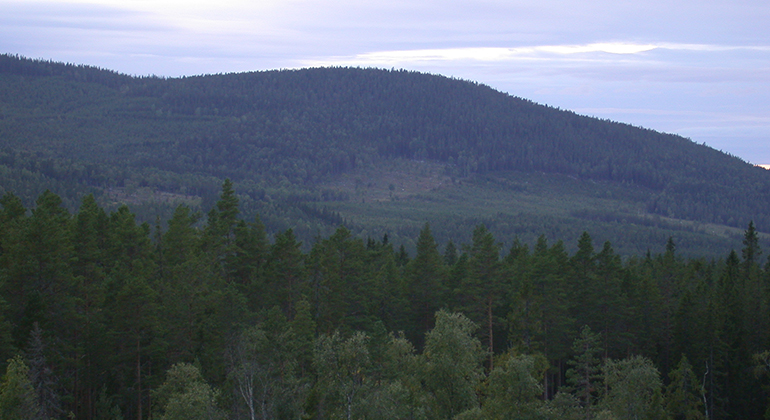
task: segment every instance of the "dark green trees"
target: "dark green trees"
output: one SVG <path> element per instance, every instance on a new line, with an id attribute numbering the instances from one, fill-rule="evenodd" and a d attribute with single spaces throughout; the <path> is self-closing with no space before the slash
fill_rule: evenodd
<path id="1" fill-rule="evenodd" d="M 278 305 L 288 319 L 293 319 L 296 312 L 296 306 L 303 295 L 307 295 L 307 290 L 305 262 L 305 258 L 301 250 L 301 243 L 296 240 L 293 231 L 290 229 L 275 236 L 275 242 L 270 249 L 270 253 L 268 258 L 269 264 L 266 265 L 265 276 L 268 281 L 261 290 L 263 294 L 262 298 L 269 306 Z"/>
<path id="2" fill-rule="evenodd" d="M 425 224 L 417 240 L 415 257 L 407 264 L 405 272 L 405 285 L 404 292 L 408 300 L 408 305 L 405 309 L 411 312 L 411 324 L 407 330 L 407 336 L 413 342 L 422 345 L 422 335 L 433 326 L 435 313 L 447 299 L 447 290 L 445 286 L 447 273 L 444 264 L 444 260 L 438 250 L 438 245 L 435 241 L 431 232 L 429 224 Z"/>
<path id="3" fill-rule="evenodd" d="M 705 394 L 704 386 L 696 376 L 690 363 L 686 356 L 682 356 L 680 361 L 676 368 L 669 373 L 670 382 L 666 388 L 666 403 L 668 412 L 677 420 L 694 420 L 705 419 L 706 417 L 703 407 L 703 401 Z"/>
<path id="4" fill-rule="evenodd" d="M 601 345 L 601 337 L 592 331 L 587 325 L 581 329 L 580 335 L 573 344 L 573 349 L 575 356 L 571 363 L 571 367 L 566 372 L 566 380 L 570 390 L 581 403 L 581 410 L 585 419 L 593 418 L 596 407 L 596 402 L 603 393 L 601 369 L 602 360 L 601 356 L 604 351 Z"/>
<path id="5" fill-rule="evenodd" d="M 500 249 L 493 236 L 483 225 L 479 225 L 473 230 L 472 243 L 469 254 L 467 275 L 461 284 L 459 292 L 463 311 L 473 320 L 483 327 L 483 336 L 486 340 L 489 360 L 489 369 L 493 369 L 494 343 L 494 333 L 496 321 L 495 310 L 501 302 L 505 288 L 502 282 L 499 255 Z"/>
<path id="6" fill-rule="evenodd" d="M 363 257 L 366 251 L 363 241 L 353 237 L 348 229 L 341 227 L 330 237 L 317 243 L 311 252 L 312 280 L 312 297 L 315 308 L 319 331 L 330 333 L 344 325 L 355 325 L 361 327 L 369 323 L 366 308 L 370 304 L 369 299 L 372 295 L 372 278 L 366 275 Z"/>
<path id="7" fill-rule="evenodd" d="M 57 419 L 69 415 L 86 420 L 123 417 L 136 420 L 224 415 L 235 419 L 268 418 L 462 418 L 644 418 L 760 418 L 767 408 L 766 380 L 768 272 L 758 261 L 764 236 L 748 227 L 742 252 L 728 253 L 723 261 L 679 258 L 671 240 L 663 254 L 621 258 L 607 241 L 597 253 L 587 232 L 571 254 L 560 240 L 550 245 L 543 235 L 531 247 L 516 241 L 504 259 L 491 232 L 481 225 L 472 232 L 471 243 L 442 255 L 428 224 L 421 230 L 413 259 L 387 241 L 362 240 L 343 227 L 327 238 L 319 237 L 308 253 L 291 228 L 269 236 L 260 223 L 239 220 L 234 186 L 224 183 L 220 202 L 204 223 L 187 207 L 179 206 L 163 232 L 138 223 L 126 205 L 107 213 L 88 195 L 75 214 L 68 214 L 54 194 L 44 193 L 29 213 L 12 194 L 0 200 L 0 329 L 0 352 L 9 360 L 0 405 L 3 410 L 37 410 Z"/>

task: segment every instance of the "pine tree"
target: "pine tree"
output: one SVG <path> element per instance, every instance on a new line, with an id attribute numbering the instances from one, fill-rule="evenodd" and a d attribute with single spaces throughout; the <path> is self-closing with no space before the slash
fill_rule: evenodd
<path id="1" fill-rule="evenodd" d="M 543 353 L 547 360 L 554 362 L 556 369 L 547 371 L 544 377 L 544 397 L 550 399 L 556 386 L 560 385 L 561 377 L 560 369 L 570 350 L 569 338 L 573 333 L 574 320 L 570 313 L 572 304 L 570 297 L 571 289 L 566 280 L 565 274 L 568 270 L 568 257 L 560 240 L 549 249 L 545 241 L 545 237 L 541 236 L 533 254 L 529 276 L 531 280 L 536 308 L 538 330 L 534 337 L 538 343 L 539 350 Z"/>
<path id="2" fill-rule="evenodd" d="M 684 291 L 691 290 L 694 284 L 698 283 L 696 279 L 690 280 L 685 276 L 697 274 L 691 271 L 687 274 L 687 269 L 676 253 L 676 245 L 673 238 L 669 237 L 664 254 L 657 256 L 654 261 L 650 260 L 651 280 L 655 284 L 643 285 L 645 288 L 657 285 L 656 290 L 649 290 L 650 298 L 640 297 L 653 302 L 659 300 L 661 307 L 646 322 L 657 321 L 656 326 L 655 337 L 647 336 L 649 340 L 658 338 L 656 359 L 660 368 L 664 371 L 670 370 L 677 353 L 674 348 L 673 336 L 675 312 Z M 645 317 L 636 316 L 637 319 Z"/>
<path id="3" fill-rule="evenodd" d="M 453 241 L 450 239 L 445 247 L 444 255 L 444 262 L 447 267 L 452 267 L 457 261 L 458 257 L 458 253 L 457 248 Z"/>
<path id="4" fill-rule="evenodd" d="M 63 332 L 68 329 L 63 324 L 72 319 L 73 301 L 69 298 L 72 294 L 73 281 L 70 263 L 73 257 L 69 214 L 62 204 L 61 198 L 46 190 L 36 201 L 36 207 L 25 225 L 22 240 L 13 251 L 15 260 L 9 274 L 9 279 L 21 293 L 14 300 L 22 305 L 23 319 L 16 320 L 17 332 L 16 338 L 21 340 L 19 348 L 25 344 L 34 322 L 38 322 L 46 329 Z"/>
<path id="5" fill-rule="evenodd" d="M 596 311 L 594 321 L 602 335 L 604 342 L 605 355 L 621 356 L 630 344 L 630 338 L 627 332 L 627 320 L 631 318 L 630 311 L 631 307 L 628 303 L 627 296 L 623 287 L 623 278 L 625 274 L 620 258 L 614 251 L 610 243 L 605 241 L 601 252 L 596 255 L 597 272 L 597 281 L 593 289 L 592 303 Z"/>
<path id="6" fill-rule="evenodd" d="M 3 208 L 0 214 L 0 222 L 4 224 L 16 220 L 24 218 L 27 212 L 20 198 L 11 192 L 6 192 L 0 200 L 0 204 Z"/>
<path id="7" fill-rule="evenodd" d="M 726 399 L 725 412 L 731 415 L 746 418 L 758 418 L 761 414 L 751 402 L 760 399 L 759 388 L 755 377 L 750 374 L 750 355 L 752 354 L 745 313 L 745 279 L 742 275 L 741 264 L 736 252 L 732 251 L 726 260 L 724 269 L 719 279 L 715 295 L 717 314 L 721 319 L 719 323 L 720 328 L 716 330 L 722 351 L 717 352 L 717 356 L 725 368 L 722 386 Z"/>
<path id="8" fill-rule="evenodd" d="M 185 205 L 180 205 L 176 207 L 171 218 L 168 222 L 168 229 L 162 236 L 160 245 L 163 249 L 163 264 L 166 270 L 171 270 L 199 257 L 200 249 L 200 232 L 193 227 L 198 220 L 198 215 L 191 213 L 191 209 Z"/>
<path id="9" fill-rule="evenodd" d="M 108 232 L 109 220 L 107 214 L 97 204 L 92 194 L 83 199 L 80 208 L 74 219 L 73 228 L 73 246 L 75 259 L 72 266 L 75 283 L 73 293 L 75 301 L 77 317 L 74 323 L 76 340 L 73 358 L 79 377 L 84 378 L 76 383 L 81 389 L 74 389 L 73 394 L 81 401 L 75 406 L 80 406 L 87 416 L 94 412 L 98 389 L 94 385 L 100 382 L 100 371 L 108 369 L 104 364 L 108 345 L 105 343 L 106 329 L 103 309 L 105 297 L 105 281 L 109 272 L 111 263 L 106 253 L 108 246 Z"/>
<path id="10" fill-rule="evenodd" d="M 459 292 L 464 299 L 464 311 L 472 319 L 485 327 L 483 335 L 487 342 L 487 347 L 489 362 L 489 369 L 493 369 L 494 344 L 495 310 L 500 303 L 505 287 L 501 279 L 501 265 L 499 259 L 500 246 L 495 241 L 493 236 L 483 225 L 479 225 L 474 230 L 468 266 L 468 274 L 460 288 Z"/>
<path id="11" fill-rule="evenodd" d="M 627 283 L 624 288 L 628 296 L 630 311 L 633 315 L 628 318 L 629 329 L 633 334 L 631 343 L 642 354 L 667 367 L 673 339 L 673 319 L 668 319 L 664 322 L 664 312 L 672 312 L 674 307 L 664 307 L 659 289 L 648 264 L 643 264 L 642 268 L 638 267 L 631 268 L 626 271 Z"/>
<path id="12" fill-rule="evenodd" d="M 417 241 L 417 252 L 414 258 L 407 264 L 405 272 L 406 292 L 409 302 L 408 309 L 414 313 L 411 324 L 407 331 L 407 337 L 413 342 L 421 346 L 423 334 L 431 328 L 435 312 L 440 308 L 445 298 L 444 282 L 446 273 L 443 263 L 443 259 L 438 251 L 438 246 L 433 237 L 429 224 L 426 223 L 421 231 Z"/>
<path id="13" fill-rule="evenodd" d="M 153 288 L 157 298 L 157 310 L 158 330 L 163 332 L 163 336 L 168 346 L 168 356 L 171 361 L 189 361 L 202 357 L 201 350 L 212 345 L 204 345 L 206 341 L 223 333 L 217 321 L 219 303 L 222 298 L 223 280 L 218 276 L 219 272 L 212 270 L 210 262 L 201 249 L 201 232 L 193 226 L 197 220 L 197 215 L 191 213 L 187 206 L 180 205 L 176 208 L 172 217 L 168 223 L 168 229 L 162 236 L 160 245 L 163 249 L 163 273 Z"/>
<path id="14" fill-rule="evenodd" d="M 210 212 L 207 228 L 210 232 L 220 243 L 219 245 L 226 248 L 234 242 L 234 231 L 237 221 L 237 217 L 240 211 L 238 207 L 239 201 L 235 193 L 234 186 L 230 179 L 225 179 L 222 186 L 220 197 L 215 206 Z"/>
<path id="15" fill-rule="evenodd" d="M 292 341 L 289 345 L 298 365 L 300 376 L 304 376 L 308 374 L 312 368 L 313 352 L 313 348 L 315 339 L 316 325 L 311 313 L 311 304 L 304 298 L 297 302 L 295 316 L 291 321 L 292 337 Z"/>
<path id="16" fill-rule="evenodd" d="M 373 279 L 367 278 L 364 264 L 366 252 L 364 243 L 359 239 L 354 239 L 348 229 L 340 226 L 332 236 L 317 243 L 311 252 L 312 282 L 312 293 L 319 331 L 331 332 L 343 326 L 354 329 L 367 330 L 372 320 L 368 315 L 368 308 L 373 306 L 371 302 Z"/>
<path id="17" fill-rule="evenodd" d="M 746 328 L 750 331 L 767 331 L 768 325 L 768 307 L 766 287 L 759 263 L 760 256 L 762 252 L 759 243 L 758 234 L 752 221 L 745 232 L 743 241 L 741 274 L 745 283 L 743 292 L 745 304 L 745 318 L 747 323 Z M 751 352 L 759 351 L 768 345 L 768 336 L 764 334 L 753 334 L 747 345 L 751 346 Z"/>
<path id="18" fill-rule="evenodd" d="M 389 331 L 403 329 L 409 322 L 408 302 L 401 272 L 396 263 L 392 245 L 385 243 L 380 243 L 368 251 L 366 261 L 367 275 L 373 277 L 370 312 L 373 319 L 380 323 Z"/>
<path id="19" fill-rule="evenodd" d="M 595 327 L 594 304 L 593 290 L 598 282 L 597 278 L 595 258 L 594 250 L 591 237 L 587 232 L 583 232 L 578 241 L 578 248 L 576 253 L 570 258 L 569 265 L 569 281 L 573 285 L 572 290 L 574 296 L 574 300 L 580 304 L 573 306 L 573 312 L 577 325 L 587 325 Z"/>
<path id="20" fill-rule="evenodd" d="M 107 326 L 115 344 L 109 355 L 113 368 L 111 372 L 122 389 L 125 403 L 124 410 L 128 418 L 143 419 L 147 409 L 148 391 L 154 379 L 151 374 L 152 360 L 162 352 L 164 343 L 159 334 L 159 304 L 157 290 L 152 283 L 155 270 L 151 244 L 149 238 L 150 229 L 147 224 L 137 225 L 134 214 L 130 212 L 126 206 L 122 206 L 110 216 L 107 253 L 111 266 L 107 281 L 107 287 L 104 308 Z"/>
<path id="21" fill-rule="evenodd" d="M 238 285 L 238 289 L 244 296 L 250 304 L 250 308 L 255 311 L 259 308 L 260 301 L 264 286 L 264 279 L 266 275 L 266 269 L 270 251 L 270 245 L 265 231 L 265 227 L 258 216 L 255 216 L 254 221 L 249 223 L 242 220 L 238 221 L 235 228 L 235 252 L 229 258 L 227 264 L 229 271 L 229 277 Z"/>
<path id="22" fill-rule="evenodd" d="M 229 265 L 238 253 L 236 241 L 236 227 L 238 223 L 237 217 L 240 211 L 238 207 L 239 201 L 235 193 L 232 181 L 225 179 L 222 186 L 220 197 L 215 206 L 208 214 L 208 218 L 204 236 L 203 249 L 209 257 L 212 268 L 223 276 L 226 282 L 231 281 L 232 270 Z"/>
<path id="23" fill-rule="evenodd" d="M 761 253 L 758 237 L 758 233 L 755 228 L 753 220 L 751 221 L 748 226 L 744 234 L 742 254 L 745 268 L 747 272 L 751 266 L 758 263 Z"/>
<path id="24" fill-rule="evenodd" d="M 301 250 L 302 244 L 296 240 L 292 228 L 275 236 L 275 242 L 270 249 L 270 253 L 267 262 L 267 271 L 268 283 L 264 289 L 266 303 L 279 305 L 288 319 L 292 320 L 296 312 L 296 305 L 306 288 L 306 270 L 304 264 L 304 256 Z"/>
<path id="25" fill-rule="evenodd" d="M 9 360 L 17 351 L 17 345 L 22 343 L 14 338 L 23 332 L 13 327 L 13 322 L 19 322 L 24 306 L 24 283 L 19 277 L 13 278 L 16 265 L 23 256 L 22 238 L 24 226 L 26 222 L 26 210 L 18 197 L 7 191 L 0 200 L 0 247 L 0 361 Z M 15 296 L 10 302 L 6 301 L 5 296 Z"/>
<path id="26" fill-rule="evenodd" d="M 507 292 L 509 307 L 508 317 L 510 342 L 513 347 L 527 354 L 531 354 L 539 350 L 535 335 L 542 331 L 538 323 L 539 315 L 538 295 L 531 274 L 531 258 L 527 245 L 522 245 L 516 240 L 504 262 L 503 275 L 511 281 Z"/>

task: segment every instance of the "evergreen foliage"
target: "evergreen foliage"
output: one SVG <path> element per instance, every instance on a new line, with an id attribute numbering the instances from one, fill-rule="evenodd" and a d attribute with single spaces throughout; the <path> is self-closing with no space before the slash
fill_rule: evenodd
<path id="1" fill-rule="evenodd" d="M 0 395 L 1 418 L 150 419 L 414 418 L 657 418 L 692 419 L 761 418 L 767 410 L 768 332 L 760 327 L 768 320 L 767 266 L 759 264 L 762 239 L 750 223 L 744 234 L 744 248 L 714 260 L 681 258 L 673 241 L 661 241 L 662 253 L 621 259 L 607 241 L 597 253 L 587 232 L 580 236 L 571 255 L 560 240 L 550 246 L 544 235 L 532 245 L 516 241 L 504 257 L 491 229 L 479 224 L 469 236 L 473 240 L 443 254 L 428 225 L 418 234 L 414 258 L 387 238 L 362 240 L 343 227 L 304 250 L 291 229 L 270 234 L 258 219 L 243 221 L 233 183 L 225 183 L 205 222 L 183 204 L 155 233 L 124 205 L 108 212 L 86 195 L 78 211 L 71 215 L 57 195 L 45 191 L 28 211 L 12 193 L 0 198 L 0 299 L 1 352 L 26 354 L 6 360 Z M 422 318 L 434 308 L 434 323 Z"/>
<path id="2" fill-rule="evenodd" d="M 624 247 L 643 241 L 642 250 L 657 244 L 645 227 L 665 225 L 669 218 L 743 228 L 752 219 L 757 231 L 770 232 L 770 174 L 745 162 L 682 137 L 589 117 L 533 103 L 472 82 L 414 72 L 347 68 L 320 68 L 174 78 L 132 77 L 96 68 L 29 59 L 3 53 L 0 66 L 0 193 L 14 191 L 27 207 L 47 188 L 60 196 L 64 209 L 75 210 L 81 197 L 93 192 L 98 202 L 112 210 L 122 203 L 131 203 L 139 219 L 151 223 L 159 213 L 167 220 L 180 202 L 207 210 L 217 201 L 221 183 L 228 178 L 239 185 L 240 210 L 250 218 L 259 212 L 265 225 L 275 232 L 292 228 L 299 240 L 309 245 L 320 230 L 325 236 L 350 216 L 337 211 L 335 204 L 355 202 L 366 185 L 361 183 L 354 192 L 330 188 L 330 181 L 359 170 L 400 162 L 432 162 L 454 183 L 472 179 L 493 194 L 494 189 L 528 191 L 527 182 L 500 181 L 502 173 L 545 174 L 610 186 L 594 193 L 609 199 L 622 190 L 623 201 L 633 196 L 634 212 L 608 209 L 565 209 L 571 218 L 558 220 L 559 229 L 569 229 L 571 219 L 612 231 L 608 238 Z M 434 223 L 434 235 L 443 240 L 479 224 L 525 224 L 527 233 L 536 237 L 552 222 L 536 212 L 511 220 L 498 214 L 489 221 L 447 215 L 451 223 Z M 224 218 L 208 233 L 222 236 L 221 258 L 234 253 L 231 207 L 232 192 L 210 216 Z M 361 226 L 347 226 L 355 232 L 380 228 L 375 222 L 360 221 Z M 413 240 L 413 226 L 400 225 L 399 238 Z M 510 226 L 506 240 L 522 232 L 522 227 Z M 717 238 L 708 238 L 712 244 L 681 244 L 699 249 L 709 248 Z M 618 229 L 617 222 L 633 222 L 635 229 Z M 404 222 L 391 215 L 392 223 Z"/>

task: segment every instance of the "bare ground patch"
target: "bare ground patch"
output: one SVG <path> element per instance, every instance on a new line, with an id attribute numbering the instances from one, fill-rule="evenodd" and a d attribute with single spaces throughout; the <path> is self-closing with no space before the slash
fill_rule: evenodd
<path id="1" fill-rule="evenodd" d="M 193 207 L 201 204 L 202 198 L 197 196 L 159 191 L 152 188 L 109 188 L 104 191 L 107 198 L 114 204 L 127 204 L 131 205 L 153 203 L 174 204 L 178 205 L 183 204 Z"/>
<path id="2" fill-rule="evenodd" d="M 321 187 L 347 193 L 356 200 L 369 201 L 394 201 L 406 199 L 412 196 L 450 187 L 460 182 L 445 174 L 445 165 L 440 163 L 425 161 L 401 160 L 379 166 L 364 168 L 351 173 L 341 175 L 331 181 L 324 183 Z"/>

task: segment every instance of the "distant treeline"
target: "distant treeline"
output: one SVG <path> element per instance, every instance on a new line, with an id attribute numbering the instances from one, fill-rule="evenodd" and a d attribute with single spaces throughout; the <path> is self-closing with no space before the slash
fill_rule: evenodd
<path id="1" fill-rule="evenodd" d="M 503 250 L 487 227 L 477 225 L 468 244 L 437 244 L 428 224 L 420 231 L 414 256 L 384 238 L 358 239 L 342 226 L 328 237 L 318 237 L 306 253 L 291 229 L 269 236 L 259 220 L 243 221 L 232 183 L 228 179 L 204 221 L 186 206 L 179 206 L 166 226 L 139 225 L 126 205 L 108 213 L 88 194 L 74 215 L 65 209 L 59 196 L 46 191 L 29 210 L 10 192 L 0 200 L 0 357 L 5 375 L 0 386 L 0 418 L 148 419 L 363 418 L 447 419 L 550 418 L 760 418 L 766 410 L 770 341 L 770 266 L 764 258 L 753 223 L 745 230 L 744 247 L 718 260 L 680 258 L 671 239 L 664 253 L 620 259 L 608 241 L 596 249 L 588 232 L 579 237 L 576 253 L 570 255 L 561 241 L 550 244 L 543 236 L 531 247 L 518 242 Z"/>
<path id="2" fill-rule="evenodd" d="M 415 72 L 344 68 L 324 68 L 186 77 L 182 78 L 131 77 L 100 69 L 0 55 L 0 146 L 5 156 L 0 164 L 11 191 L 42 191 L 50 181 L 61 182 L 64 201 L 75 200 L 92 189 L 138 185 L 175 193 L 196 194 L 213 202 L 222 179 L 230 177 L 256 196 L 269 196 L 281 200 L 292 197 L 308 201 L 329 199 L 328 192 L 317 191 L 317 185 L 328 177 L 396 158 L 442 162 L 447 174 L 459 177 L 509 170 L 557 173 L 587 179 L 612 181 L 652 189 L 646 210 L 663 216 L 745 227 L 745 220 L 753 220 L 759 230 L 770 231 L 770 174 L 735 158 L 681 137 L 579 115 L 517 98 L 475 83 Z"/>

